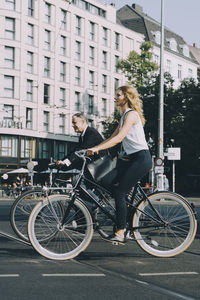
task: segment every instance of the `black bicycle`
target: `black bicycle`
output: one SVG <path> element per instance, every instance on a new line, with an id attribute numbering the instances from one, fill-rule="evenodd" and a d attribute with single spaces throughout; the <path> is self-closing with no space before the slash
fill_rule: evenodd
<path id="1" fill-rule="evenodd" d="M 116 224 L 114 200 L 113 201 L 112 192 L 106 189 L 92 179 L 85 176 L 85 171 L 87 167 L 85 152 L 80 151 L 75 153 L 83 160 L 83 166 L 79 173 L 75 177 L 73 186 L 69 189 L 65 195 L 54 195 L 46 196 L 45 200 L 41 201 L 35 206 L 30 215 L 28 222 L 28 233 L 31 244 L 40 254 L 50 259 L 59 260 L 65 260 L 73 258 L 86 249 L 90 243 L 95 229 L 103 238 L 114 232 Z M 183 197 L 175 193 L 165 191 L 152 193 L 147 195 L 138 183 L 130 192 L 127 198 L 127 221 L 126 238 L 128 243 L 136 242 L 144 251 L 154 256 L 161 257 L 171 257 L 179 254 L 186 250 L 191 244 L 195 237 L 197 228 L 197 222 L 194 209 L 190 203 Z"/>

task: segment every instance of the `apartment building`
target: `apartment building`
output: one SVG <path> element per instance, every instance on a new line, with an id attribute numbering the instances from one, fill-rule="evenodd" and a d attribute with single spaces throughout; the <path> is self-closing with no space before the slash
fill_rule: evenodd
<path id="1" fill-rule="evenodd" d="M 177 88 L 180 84 L 183 79 L 187 78 L 191 78 L 197 79 L 197 69 L 199 66 L 198 62 L 192 52 L 190 47 L 186 43 L 182 37 L 177 34 L 166 27 L 164 29 L 164 71 L 169 72 L 172 76 L 174 80 L 174 87 Z M 132 6 L 126 5 L 121 8 L 117 11 L 117 15 L 119 24 L 134 31 L 139 33 L 144 34 L 145 41 L 150 41 L 154 44 L 153 53 L 153 59 L 159 66 L 160 62 L 160 54 L 161 32 L 161 27 L 160 23 L 146 14 L 141 6 L 137 4 L 132 4 Z"/>
<path id="2" fill-rule="evenodd" d="M 131 50 L 139 51 L 139 47 L 144 40 L 144 35 L 127 28 L 116 22 L 116 8 L 112 5 L 105 5 L 93 0 L 74 0 L 70 2 L 65 0 L 0 0 L 0 54 L 0 170 L 1 174 L 18 167 L 25 166 L 31 158 L 45 164 L 51 159 L 60 159 L 69 152 L 73 144 L 78 140 L 71 126 L 71 116 L 78 111 L 84 111 L 88 118 L 90 125 L 102 131 L 101 121 L 113 112 L 114 108 L 113 98 L 115 89 L 126 82 L 126 78 L 118 71 L 116 65 L 119 58 L 125 58 Z"/>

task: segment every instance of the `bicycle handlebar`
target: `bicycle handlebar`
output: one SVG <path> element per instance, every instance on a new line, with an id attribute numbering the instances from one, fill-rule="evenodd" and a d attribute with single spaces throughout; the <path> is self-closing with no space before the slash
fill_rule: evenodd
<path id="1" fill-rule="evenodd" d="M 75 151 L 75 155 L 79 157 L 80 158 L 85 159 L 86 155 L 86 150 L 78 150 L 80 151 Z"/>

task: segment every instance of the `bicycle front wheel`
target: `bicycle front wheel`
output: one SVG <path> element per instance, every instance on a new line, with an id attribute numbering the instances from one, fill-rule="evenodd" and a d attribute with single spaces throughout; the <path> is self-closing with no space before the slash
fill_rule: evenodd
<path id="1" fill-rule="evenodd" d="M 161 192 L 148 196 L 150 203 L 146 200 L 142 201 L 139 205 L 133 217 L 133 227 L 135 227 L 134 234 L 136 240 L 140 247 L 146 252 L 154 256 L 161 257 L 170 257 L 178 255 L 187 249 L 191 244 L 195 237 L 197 226 L 197 222 L 194 211 L 186 200 L 182 197 L 176 194 L 168 192 Z"/>
<path id="2" fill-rule="evenodd" d="M 93 233 L 93 225 L 92 218 L 87 208 L 79 199 L 75 199 L 75 200 L 71 207 L 71 197 L 68 195 L 53 195 L 49 197 L 49 199 L 38 203 L 33 210 L 29 218 L 28 225 L 28 233 L 30 241 L 35 250 L 45 257 L 54 260 L 65 260 L 73 258 L 86 249 L 92 239 Z M 62 224 L 64 214 L 67 209 L 69 210 L 67 217 L 64 222 L 64 224 Z M 59 208 L 62 207 L 62 210 Z"/>
<path id="3" fill-rule="evenodd" d="M 42 192 L 42 189 L 36 189 L 28 191 L 27 191 L 21 194 L 14 202 L 11 208 L 10 215 L 10 221 L 13 231 L 22 239 L 26 241 L 28 241 L 27 225 L 28 219 L 32 210 L 37 203 L 41 200 L 47 199 L 46 198 L 46 196 L 44 192 Z"/>

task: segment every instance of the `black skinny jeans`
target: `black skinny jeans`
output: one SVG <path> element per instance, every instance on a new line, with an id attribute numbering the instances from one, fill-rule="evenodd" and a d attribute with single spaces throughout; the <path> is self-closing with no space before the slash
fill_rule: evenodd
<path id="1" fill-rule="evenodd" d="M 152 167 L 152 163 L 151 156 L 149 150 L 142 150 L 137 152 L 130 155 L 130 160 L 126 161 L 119 159 L 117 164 L 118 176 L 117 176 L 119 184 L 115 189 L 114 193 L 115 197 L 116 211 L 117 229 L 122 229 L 126 228 L 126 219 L 127 211 L 126 200 L 126 196 L 129 191 L 141 178 L 145 176 Z"/>

